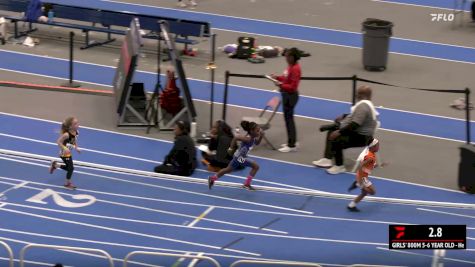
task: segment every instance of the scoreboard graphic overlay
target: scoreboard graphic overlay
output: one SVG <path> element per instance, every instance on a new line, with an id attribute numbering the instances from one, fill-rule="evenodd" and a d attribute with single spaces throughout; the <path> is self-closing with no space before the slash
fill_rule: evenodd
<path id="1" fill-rule="evenodd" d="M 392 249 L 466 249 L 466 225 L 389 225 L 389 248 Z"/>

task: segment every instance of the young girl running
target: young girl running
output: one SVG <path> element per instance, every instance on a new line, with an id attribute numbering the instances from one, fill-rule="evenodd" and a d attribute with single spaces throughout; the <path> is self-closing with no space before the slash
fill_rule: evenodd
<path id="1" fill-rule="evenodd" d="M 361 188 L 361 193 L 354 200 L 350 202 L 347 208 L 351 211 L 358 212 L 359 210 L 356 206 L 367 194 L 373 195 L 376 193 L 371 181 L 367 178 L 376 165 L 376 154 L 379 150 L 379 142 L 377 139 L 373 139 L 373 140 L 368 146 L 367 150 L 363 151 L 362 154 L 364 153 L 364 158 L 359 162 L 357 162 L 356 181 L 355 180 L 348 190 L 350 191 L 359 187 Z"/>
<path id="2" fill-rule="evenodd" d="M 73 147 L 80 154 L 80 150 L 78 146 L 77 140 L 79 124 L 77 119 L 73 117 L 69 117 L 62 123 L 61 130 L 61 134 L 56 143 L 57 143 L 60 148 L 60 158 L 63 160 L 64 164 L 60 164 L 56 161 L 52 161 L 50 169 L 50 173 L 53 173 L 55 169 L 59 167 L 67 172 L 66 179 L 66 183 L 63 185 L 68 189 L 76 189 L 76 186 L 72 185 L 71 178 L 74 170 L 74 166 L 71 151 Z"/>
<path id="3" fill-rule="evenodd" d="M 209 189 L 211 189 L 214 184 L 214 182 L 224 175 L 231 172 L 236 169 L 242 166 L 245 167 L 250 167 L 252 168 L 245 182 L 242 187 L 248 190 L 255 190 L 251 185 L 252 180 L 258 171 L 259 167 L 254 161 L 247 158 L 247 155 L 250 149 L 255 145 L 259 145 L 263 137 L 264 133 L 260 128 L 255 122 L 241 121 L 241 127 L 248 133 L 245 135 L 236 135 L 233 139 L 231 143 L 230 150 L 236 147 L 236 142 L 239 141 L 241 142 L 240 148 L 236 150 L 231 161 L 227 167 L 221 170 L 214 175 L 209 177 L 208 180 Z"/>

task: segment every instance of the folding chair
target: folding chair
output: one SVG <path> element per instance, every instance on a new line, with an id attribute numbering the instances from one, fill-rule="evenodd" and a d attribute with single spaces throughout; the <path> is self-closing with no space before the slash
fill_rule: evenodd
<path id="1" fill-rule="evenodd" d="M 270 123 L 273 118 L 275 115 L 281 103 L 280 97 L 276 96 L 274 96 L 269 100 L 264 108 L 258 117 L 243 117 L 242 120 L 251 121 L 249 122 L 254 122 L 264 131 L 270 129 L 271 125 Z M 274 150 L 276 150 L 275 146 L 271 143 L 270 142 L 264 134 L 263 140 L 264 139 L 269 146 Z M 272 112 L 270 116 L 266 117 L 267 116 L 264 116 L 267 110 L 271 111 Z"/>

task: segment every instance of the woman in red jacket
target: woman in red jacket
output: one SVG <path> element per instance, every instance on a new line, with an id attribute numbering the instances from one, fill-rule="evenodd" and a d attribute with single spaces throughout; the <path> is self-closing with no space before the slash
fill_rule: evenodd
<path id="1" fill-rule="evenodd" d="M 294 110 L 299 98 L 298 88 L 301 76 L 301 69 L 298 61 L 300 58 L 300 53 L 298 49 L 294 47 L 286 51 L 285 55 L 288 66 L 287 68 L 281 76 L 271 75 L 275 79 L 279 81 L 274 84 L 279 87 L 282 95 L 282 99 L 284 116 L 287 131 L 288 139 L 287 143 L 282 145 L 282 147 L 278 150 L 281 152 L 292 152 L 297 151 L 296 142 L 296 129 L 294 119 Z"/>

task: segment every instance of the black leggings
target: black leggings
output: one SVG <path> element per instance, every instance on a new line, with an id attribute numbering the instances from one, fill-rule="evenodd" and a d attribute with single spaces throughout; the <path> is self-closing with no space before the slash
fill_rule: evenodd
<path id="1" fill-rule="evenodd" d="M 202 152 L 202 158 L 208 161 L 210 164 L 212 166 L 220 168 L 226 168 L 228 165 L 230 161 L 231 160 L 226 160 L 225 162 L 219 161 L 217 160 L 216 155 L 209 155 L 205 152 Z"/>
<path id="2" fill-rule="evenodd" d="M 67 171 L 66 179 L 70 180 L 72 176 L 74 170 L 74 166 L 72 157 L 61 157 L 61 158 L 65 164 L 66 165 L 61 165 L 60 168 L 66 171 Z"/>
<path id="3" fill-rule="evenodd" d="M 373 136 L 367 136 L 361 135 L 355 132 L 352 132 L 348 135 L 342 135 L 338 137 L 334 140 L 329 140 L 329 136 L 331 133 L 331 131 L 328 131 L 327 136 L 324 157 L 330 159 L 335 158 L 335 162 L 337 166 L 343 166 L 343 150 L 348 148 L 355 147 L 360 147 L 367 146 L 373 140 Z"/>
<path id="4" fill-rule="evenodd" d="M 283 108 L 284 118 L 286 126 L 288 139 L 287 144 L 290 147 L 295 147 L 295 145 L 297 137 L 296 128 L 294 120 L 294 112 L 295 106 L 296 106 L 299 99 L 299 95 L 298 92 L 290 93 L 282 92 L 282 96 Z"/>

